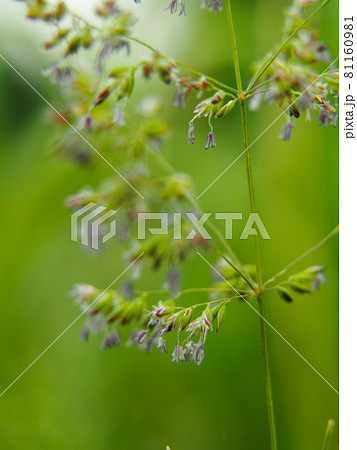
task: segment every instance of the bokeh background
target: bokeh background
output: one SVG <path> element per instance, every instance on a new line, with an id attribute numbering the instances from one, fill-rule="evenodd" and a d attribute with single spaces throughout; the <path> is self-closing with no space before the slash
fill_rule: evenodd
<path id="1" fill-rule="evenodd" d="M 0 399 L 0 447 L 8 449 L 164 449 L 167 444 L 173 450 L 224 449 L 269 449 L 269 441 L 258 316 L 247 306 L 238 302 L 230 305 L 228 316 L 220 333 L 209 337 L 203 365 L 175 364 L 157 352 L 150 355 L 125 346 L 106 352 L 100 351 L 100 338 L 83 344 L 79 338 L 81 323 L 77 323 L 28 371 Z M 63 206 L 64 199 L 85 186 L 96 185 L 101 175 L 50 154 L 51 129 L 48 125 L 49 108 L 8 65 L 0 59 L 0 200 L 1 204 L 0 275 L 1 290 L 0 337 L 0 391 L 6 388 L 78 315 L 78 309 L 67 294 L 76 282 L 88 282 L 104 289 L 123 270 L 121 245 L 115 243 L 99 254 L 90 254 L 70 240 L 70 213 Z M 262 242 L 264 277 L 268 278 L 317 242 L 336 226 L 338 219 L 338 129 L 324 129 L 315 123 L 298 122 L 290 144 L 277 139 L 282 122 L 281 118 L 252 149 L 252 156 L 258 209 L 272 239 Z M 268 328 L 279 449 L 288 450 L 311 450 L 321 448 L 327 420 L 338 419 L 338 396 L 275 332 Z M 297 296 L 293 304 L 286 304 L 273 293 L 266 296 L 267 319 L 334 387 L 338 387 L 338 318 L 337 241 L 336 237 L 296 266 L 296 271 L 317 264 L 326 264 L 329 282 L 314 296 Z M 135 10 L 142 20 L 136 27 L 136 35 L 149 41 L 164 53 L 232 85 L 235 79 L 224 12 L 214 16 L 200 9 L 198 1 L 187 1 L 187 17 L 170 16 L 165 10 L 167 0 L 145 0 Z M 202 150 L 207 129 L 203 121 L 197 128 L 198 145 L 185 146 L 187 125 L 192 109 L 191 103 L 183 112 L 170 107 L 165 113 L 173 131 L 165 154 L 177 170 L 189 173 L 194 178 L 198 194 L 242 151 L 242 140 L 238 111 L 218 123 L 215 130 L 219 146 L 209 152 Z M 55 106 L 59 102 L 57 89 L 41 74 L 52 58 L 42 51 L 40 45 L 51 32 L 47 27 L 24 19 L 24 9 L 22 3 L 0 0 L 0 52 Z M 290 3 L 286 0 L 234 0 L 233 6 L 243 77 L 247 81 L 250 63 L 262 56 L 279 40 L 284 8 Z M 204 211 L 241 212 L 247 217 L 249 209 L 245 165 L 242 157 L 200 200 Z M 338 3 L 334 1 L 317 17 L 322 39 L 328 44 L 333 60 L 338 52 Z M 186 288 L 204 286 L 211 274 L 199 256 L 188 259 L 183 272 L 183 283 Z M 249 115 L 250 137 L 254 138 L 281 113 L 277 108 L 264 106 L 259 112 Z M 253 261 L 252 243 L 236 240 L 231 244 L 242 261 Z M 153 277 L 147 266 L 141 288 L 160 289 L 164 273 Z M 96 2 L 92 0 L 71 0 L 71 8 L 87 14 Z M 153 85 L 152 89 L 170 103 L 174 91 Z M 184 297 L 184 302 L 197 302 L 201 296 Z M 336 432 L 331 448 L 338 448 Z M 144 84 L 141 89 L 150 92 L 151 84 Z M 132 1 L 123 2 L 133 8 Z"/>

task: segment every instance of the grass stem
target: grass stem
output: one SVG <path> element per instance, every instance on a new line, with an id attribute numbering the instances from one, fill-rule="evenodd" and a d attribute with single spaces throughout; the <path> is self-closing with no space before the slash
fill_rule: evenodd
<path id="1" fill-rule="evenodd" d="M 235 34 L 233 20 L 230 0 L 225 0 L 225 7 L 227 16 L 227 20 L 229 31 L 232 48 L 233 57 L 234 65 L 236 80 L 237 89 L 240 93 L 242 90 L 242 82 L 240 73 L 238 53 Z"/>
<path id="2" fill-rule="evenodd" d="M 258 299 L 260 319 L 261 340 L 264 365 L 265 383 L 267 402 L 269 426 L 271 450 L 277 450 L 277 443 L 275 422 L 271 379 L 269 362 L 264 305 L 264 288 L 262 276 L 261 262 L 258 237 L 258 232 L 255 224 L 256 233 L 253 237 L 256 272 L 258 287 Z M 241 118 L 243 133 L 244 151 L 245 149 L 250 205 L 250 210 L 252 214 L 256 213 L 255 197 L 253 179 L 251 159 L 249 148 L 248 129 L 246 100 L 243 97 L 240 101 L 241 111 Z M 230 0 L 225 0 L 226 10 L 232 48 L 237 88 L 241 93 L 242 86 L 236 40 L 235 35 Z"/>
<path id="3" fill-rule="evenodd" d="M 268 350 L 264 303 L 264 286 L 262 278 L 261 260 L 259 247 L 258 234 L 258 229 L 253 237 L 256 270 L 259 293 L 258 294 L 258 302 L 260 318 L 260 322 L 261 340 L 263 356 L 266 394 L 267 402 L 268 416 L 270 436 L 271 450 L 277 450 L 277 442 L 275 421 L 272 388 L 270 369 Z M 242 99 L 241 106 L 241 116 L 243 132 L 244 147 L 246 151 L 246 161 L 247 171 L 251 213 L 256 213 L 256 209 L 254 189 L 252 169 L 249 146 L 246 101 Z"/>

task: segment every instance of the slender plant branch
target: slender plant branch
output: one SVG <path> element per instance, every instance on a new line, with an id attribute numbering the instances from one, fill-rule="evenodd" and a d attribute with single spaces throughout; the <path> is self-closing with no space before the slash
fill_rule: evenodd
<path id="1" fill-rule="evenodd" d="M 216 288 L 210 287 L 204 288 L 206 287 L 198 288 L 190 288 L 180 291 L 177 296 L 178 297 L 189 294 L 203 292 L 231 292 L 231 289 L 227 288 Z M 153 295 L 168 294 L 170 291 L 167 289 L 160 289 L 158 290 L 150 290 L 152 291 L 144 290 L 137 291 L 135 292 L 142 293 L 146 293 L 149 295 Z M 246 291 L 244 292 L 248 293 L 250 292 Z"/>
<path id="2" fill-rule="evenodd" d="M 242 90 L 242 82 L 240 73 L 238 53 L 235 34 L 232 13 L 230 0 L 225 0 L 225 7 L 227 16 L 227 20 L 229 31 L 232 48 L 236 80 L 237 89 L 240 93 Z"/>
<path id="3" fill-rule="evenodd" d="M 265 89 L 258 91 L 254 91 L 253 93 L 247 94 L 245 95 L 245 99 L 247 99 L 255 95 L 270 91 L 270 89 L 268 88 L 266 89 Z"/>
<path id="4" fill-rule="evenodd" d="M 262 66 L 258 69 L 248 85 L 247 90 L 248 92 L 256 82 L 265 72 L 289 42 L 296 34 L 299 30 L 303 28 L 307 22 L 308 22 L 321 10 L 330 2 L 330 0 L 326 0 L 309 16 L 289 35 L 275 52 L 263 62 Z"/>
<path id="5" fill-rule="evenodd" d="M 243 132 L 244 149 L 246 150 L 246 161 L 248 182 L 250 205 L 250 209 L 251 213 L 256 214 L 256 206 L 255 199 L 253 178 L 251 160 L 250 152 L 249 147 L 248 130 L 247 115 L 246 100 L 244 98 L 241 102 L 241 116 Z M 264 287 L 262 279 L 262 274 L 260 253 L 259 249 L 258 232 L 256 225 L 254 223 L 256 233 L 253 237 L 255 257 L 257 274 L 257 280 L 260 294 L 263 294 Z"/>
<path id="6" fill-rule="evenodd" d="M 336 234 L 339 232 L 339 226 L 337 226 L 319 242 L 290 263 L 283 269 L 267 281 L 266 281 L 264 285 L 267 286 L 268 284 L 273 282 L 277 278 L 281 276 L 286 273 L 287 270 L 301 260 L 320 247 L 330 239 Z"/>
<path id="7" fill-rule="evenodd" d="M 184 64 L 178 61 L 174 60 L 173 59 L 173 63 L 196 75 L 200 76 L 205 78 L 213 84 L 221 88 L 230 91 L 226 94 L 236 98 L 237 90 L 222 82 L 210 76 L 203 73 Z M 125 36 L 125 38 L 135 42 L 147 48 L 153 52 L 158 54 L 160 53 L 157 49 L 143 41 L 135 37 L 131 36 Z"/>
<path id="8" fill-rule="evenodd" d="M 235 271 L 243 278 L 253 291 L 255 291 L 256 288 L 255 288 L 253 280 L 251 280 L 251 278 L 247 276 L 232 263 L 220 250 L 213 246 L 210 247 L 219 254 Z"/>
<path id="9" fill-rule="evenodd" d="M 272 389 L 269 361 L 267 339 L 264 304 L 263 302 L 264 294 L 264 287 L 262 277 L 261 261 L 259 248 L 258 233 L 255 223 L 256 234 L 253 236 L 254 242 L 254 249 L 256 270 L 258 286 L 258 299 L 260 319 L 261 339 L 264 364 L 265 384 L 267 400 L 268 414 L 270 438 L 271 450 L 277 450 L 277 443 L 275 422 Z M 241 110 L 241 117 L 243 133 L 243 139 L 246 156 L 246 161 L 251 214 L 256 212 L 255 198 L 252 169 L 249 145 L 247 115 L 246 101 L 243 97 L 240 102 Z M 228 24 L 230 31 L 231 43 L 234 56 L 234 65 L 237 84 L 237 89 L 241 92 L 241 78 L 239 70 L 239 65 L 236 41 L 234 31 L 233 21 L 231 11 L 230 0 L 225 0 Z"/>
<path id="10" fill-rule="evenodd" d="M 150 50 L 154 53 L 159 53 L 157 54 L 161 53 L 155 48 L 149 44 L 133 36 L 127 35 L 129 36 L 125 36 L 125 38 L 137 43 L 145 47 Z"/>
<path id="11" fill-rule="evenodd" d="M 67 5 L 67 10 L 70 15 L 74 18 L 82 22 L 90 28 L 99 32 L 103 31 L 102 30 L 96 26 L 89 22 L 87 20 L 80 16 L 76 13 L 69 9 Z"/>
<path id="12" fill-rule="evenodd" d="M 237 94 L 237 90 L 222 82 L 212 77 L 188 66 L 178 61 L 174 61 L 175 64 L 183 68 L 192 73 L 205 78 L 212 83 L 222 88 L 227 91 L 227 90 L 230 91 L 225 93 L 233 98 L 236 98 Z"/>
<path id="13" fill-rule="evenodd" d="M 273 81 L 271 78 L 266 80 L 261 83 L 258 84 L 246 91 L 246 95 L 250 95 L 251 94 L 258 89 L 272 82 Z"/>
<path id="14" fill-rule="evenodd" d="M 324 441 L 322 448 L 322 450 L 328 450 L 330 442 L 333 432 L 335 425 L 336 424 L 334 420 L 330 419 L 331 420 L 328 420 L 327 426 L 325 434 Z"/>
<path id="15" fill-rule="evenodd" d="M 173 60 L 174 64 L 179 66 L 194 74 L 205 78 L 213 84 L 223 89 L 227 90 L 229 91 L 225 93 L 230 96 L 236 99 L 237 90 L 226 84 L 210 76 L 205 74 L 182 63 L 178 61 Z M 131 35 L 127 35 L 123 38 L 130 40 L 139 44 L 145 47 L 154 53 L 161 54 L 156 48 L 144 41 Z M 102 30 L 96 26 L 81 17 L 77 14 L 72 11 L 69 11 L 72 16 L 77 19 L 81 21 L 90 28 L 99 32 L 102 32 Z"/>

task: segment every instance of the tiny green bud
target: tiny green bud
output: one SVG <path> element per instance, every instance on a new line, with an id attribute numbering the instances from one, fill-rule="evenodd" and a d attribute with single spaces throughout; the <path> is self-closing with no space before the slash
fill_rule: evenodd
<path id="1" fill-rule="evenodd" d="M 81 44 L 81 37 L 79 36 L 74 36 L 69 43 L 65 53 L 65 56 L 67 56 L 77 52 Z"/>
<path id="2" fill-rule="evenodd" d="M 127 303 L 122 302 L 124 303 L 121 304 L 116 308 L 114 310 L 110 315 L 108 322 L 110 323 L 123 317 L 123 313 L 125 310 L 127 306 Z"/>
<path id="3" fill-rule="evenodd" d="M 312 293 L 312 289 L 310 287 L 303 283 L 297 280 L 289 278 L 288 283 L 289 287 L 294 291 L 301 294 L 310 293 Z"/>
<path id="4" fill-rule="evenodd" d="M 208 305 L 205 310 L 204 313 L 206 317 L 207 317 L 210 322 L 212 322 L 213 318 L 212 311 L 209 305 Z"/>
<path id="5" fill-rule="evenodd" d="M 216 328 L 216 332 L 218 332 L 221 327 L 222 324 L 225 317 L 226 311 L 226 305 L 222 305 L 218 312 Z"/>
<path id="6" fill-rule="evenodd" d="M 63 29 L 58 31 L 55 36 L 52 40 L 47 42 L 44 44 L 44 48 L 47 50 L 51 48 L 52 48 L 63 40 L 68 33 L 69 31 L 68 27 L 67 29 Z"/>
<path id="7" fill-rule="evenodd" d="M 185 310 L 181 310 L 183 311 L 178 312 L 175 319 L 174 324 L 175 327 L 179 327 L 182 321 L 185 314 Z"/>
<path id="8" fill-rule="evenodd" d="M 184 314 L 181 322 L 180 331 L 182 331 L 186 328 L 189 323 L 191 319 L 192 314 L 192 310 L 191 309 L 187 309 Z"/>
<path id="9" fill-rule="evenodd" d="M 280 286 L 278 286 L 277 289 L 278 295 L 284 300 L 288 302 L 292 302 L 293 300 L 293 299 L 289 291 L 289 290 L 284 287 Z"/>
<path id="10" fill-rule="evenodd" d="M 114 78 L 122 78 L 127 74 L 128 70 L 128 68 L 126 67 L 118 67 L 114 69 L 109 73 L 109 77 Z"/>
<path id="11" fill-rule="evenodd" d="M 213 320 L 216 319 L 217 316 L 220 309 L 221 305 L 217 305 L 215 306 L 211 309 L 212 315 Z"/>
<path id="12" fill-rule="evenodd" d="M 105 88 L 98 94 L 98 95 L 93 103 L 93 107 L 95 107 L 99 105 L 105 101 L 107 99 L 110 94 L 112 90 L 112 88 L 113 87 L 109 86 Z"/>
<path id="13" fill-rule="evenodd" d="M 232 110 L 237 102 L 237 100 L 232 100 L 227 103 L 217 112 L 215 116 L 218 118 L 228 115 Z"/>

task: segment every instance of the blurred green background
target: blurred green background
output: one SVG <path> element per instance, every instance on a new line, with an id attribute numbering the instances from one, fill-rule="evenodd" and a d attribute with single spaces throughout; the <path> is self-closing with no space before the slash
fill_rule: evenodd
<path id="1" fill-rule="evenodd" d="M 125 346 L 106 352 L 100 351 L 100 338 L 84 343 L 78 339 L 82 321 L 77 323 L 26 373 L 0 399 L 0 447 L 5 449 L 164 449 L 167 444 L 172 450 L 223 449 L 269 449 L 269 440 L 258 317 L 247 305 L 233 302 L 221 332 L 208 338 L 205 360 L 201 366 L 171 363 L 169 358 L 154 352 L 150 355 Z M 49 109 L 12 69 L 0 59 L 0 162 L 1 166 L 0 189 L 1 212 L 0 275 L 1 288 L 0 347 L 1 358 L 0 391 L 4 390 L 78 315 L 78 309 L 67 294 L 76 282 L 88 282 L 104 289 L 123 270 L 121 245 L 115 243 L 99 254 L 90 254 L 70 240 L 70 213 L 63 206 L 64 199 L 87 185 L 97 186 L 99 175 L 62 159 L 51 157 L 48 146 L 52 131 L 48 124 Z M 283 119 L 279 120 L 252 149 L 252 156 L 258 209 L 272 240 L 261 242 L 265 279 L 270 277 L 325 236 L 338 223 L 338 130 L 298 121 L 290 144 L 277 139 Z M 267 319 L 334 387 L 338 387 L 338 243 L 336 237 L 296 266 L 296 271 L 317 264 L 326 264 L 329 282 L 314 296 L 298 296 L 293 304 L 285 304 L 274 293 L 266 296 Z M 338 396 L 273 330 L 268 329 L 279 448 L 283 450 L 313 450 L 321 448 L 327 419 L 338 419 Z M 165 10 L 167 0 L 144 1 L 135 8 L 142 20 L 136 27 L 136 35 L 149 41 L 168 55 L 234 86 L 234 74 L 224 12 L 214 16 L 200 9 L 198 1 L 187 2 L 187 17 L 170 16 Z M 187 122 L 191 116 L 193 102 L 183 111 L 167 108 L 167 118 L 172 128 L 172 138 L 165 154 L 176 169 L 192 174 L 198 194 L 243 150 L 238 110 L 214 128 L 219 146 L 210 151 L 202 151 L 207 130 L 203 121 L 197 128 L 198 145 L 186 147 Z M 48 28 L 25 20 L 22 3 L 2 0 L 0 8 L 0 52 L 56 107 L 58 92 L 40 73 L 52 58 L 40 50 L 40 44 L 49 33 Z M 279 40 L 284 8 L 290 3 L 286 0 L 235 1 L 233 6 L 243 77 L 247 81 L 250 63 L 261 57 Z M 246 218 L 249 210 L 244 158 L 241 158 L 201 199 L 203 210 L 213 212 L 241 211 Z M 334 0 L 317 18 L 323 41 L 327 42 L 333 60 L 338 52 L 338 3 Z M 198 256 L 188 259 L 183 272 L 184 287 L 204 286 L 210 275 L 207 265 Z M 265 106 L 249 117 L 250 135 L 252 140 L 281 113 L 277 108 Z M 236 240 L 232 244 L 240 259 L 246 262 L 253 261 L 252 242 Z M 160 289 L 163 275 L 154 276 L 146 269 L 141 284 L 142 288 Z M 94 2 L 76 0 L 70 7 L 83 11 L 90 10 Z M 171 102 L 173 89 L 163 87 L 158 93 Z M 184 297 L 184 302 L 199 302 L 200 296 Z M 338 448 L 336 432 L 331 448 Z"/>

